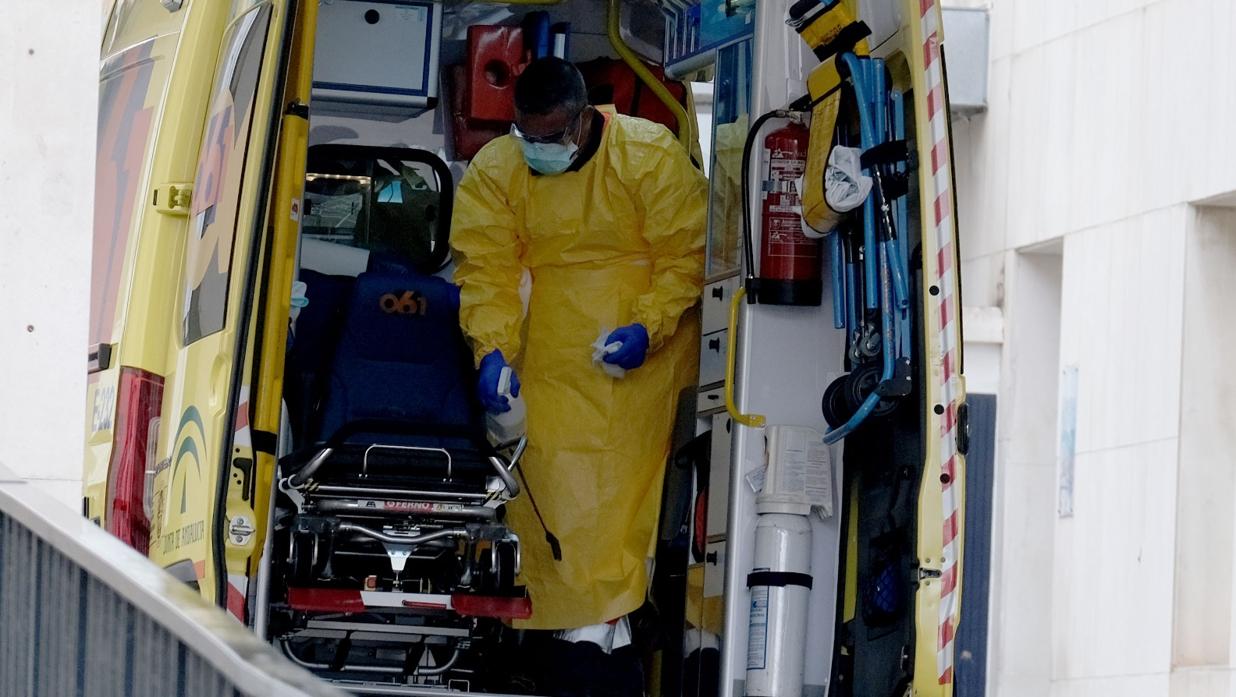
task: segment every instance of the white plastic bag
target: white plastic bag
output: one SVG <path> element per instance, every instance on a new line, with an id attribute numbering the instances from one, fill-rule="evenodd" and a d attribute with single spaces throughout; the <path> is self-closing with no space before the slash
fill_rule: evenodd
<path id="1" fill-rule="evenodd" d="M 825 199 L 828 206 L 839 213 L 846 213 L 863 205 L 872 188 L 872 179 L 862 173 L 861 160 L 862 151 L 857 148 L 838 146 L 832 149 L 825 172 Z"/>

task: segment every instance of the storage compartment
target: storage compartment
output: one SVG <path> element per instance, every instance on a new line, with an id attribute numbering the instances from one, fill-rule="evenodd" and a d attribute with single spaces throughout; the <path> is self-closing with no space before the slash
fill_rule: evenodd
<path id="1" fill-rule="evenodd" d="M 438 69 L 442 8 L 437 3 L 402 0 L 382 2 L 364 2 L 356 0 L 338 0 L 321 4 L 315 53 L 313 96 L 315 102 L 386 107 L 401 111 L 412 111 L 433 106 L 438 95 Z"/>

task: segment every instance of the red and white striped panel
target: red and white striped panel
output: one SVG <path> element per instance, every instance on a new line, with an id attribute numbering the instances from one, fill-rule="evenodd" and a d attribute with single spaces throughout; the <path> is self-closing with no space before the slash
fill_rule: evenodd
<path id="1" fill-rule="evenodd" d="M 937 0 L 919 0 L 930 136 L 933 143 L 930 162 L 934 185 L 933 234 L 923 234 L 924 246 L 935 262 L 932 284 L 938 288 L 939 322 L 935 339 L 938 359 L 938 403 L 944 410 L 940 417 L 938 448 L 941 465 L 942 506 L 943 526 L 942 532 L 943 552 L 937 652 L 938 679 L 941 685 L 953 682 L 955 623 L 958 600 L 959 503 L 956 477 L 958 472 L 957 433 L 957 415 L 961 390 L 959 386 L 958 303 L 954 292 L 956 280 L 951 162 L 947 104 L 940 48 L 940 11 Z"/>

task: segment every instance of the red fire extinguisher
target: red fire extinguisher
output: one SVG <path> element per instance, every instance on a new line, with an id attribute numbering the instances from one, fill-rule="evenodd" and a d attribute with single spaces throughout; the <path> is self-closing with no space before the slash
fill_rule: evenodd
<path id="1" fill-rule="evenodd" d="M 764 168 L 763 199 L 761 210 L 761 257 L 758 302 L 766 304 L 801 305 L 819 305 L 822 297 L 821 241 L 806 236 L 802 230 L 801 201 L 797 187 L 805 172 L 808 153 L 809 129 L 799 122 L 790 122 L 765 136 L 762 161 L 767 163 Z"/>

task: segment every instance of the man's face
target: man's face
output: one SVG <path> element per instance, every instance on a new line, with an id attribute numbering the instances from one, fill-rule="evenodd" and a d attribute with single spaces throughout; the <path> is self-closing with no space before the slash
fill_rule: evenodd
<path id="1" fill-rule="evenodd" d="M 572 112 L 564 108 L 560 107 L 546 114 L 526 114 L 517 112 L 515 125 L 522 137 L 529 142 L 540 143 L 554 143 L 569 144 L 575 142 L 579 129 L 581 114 Z"/>

